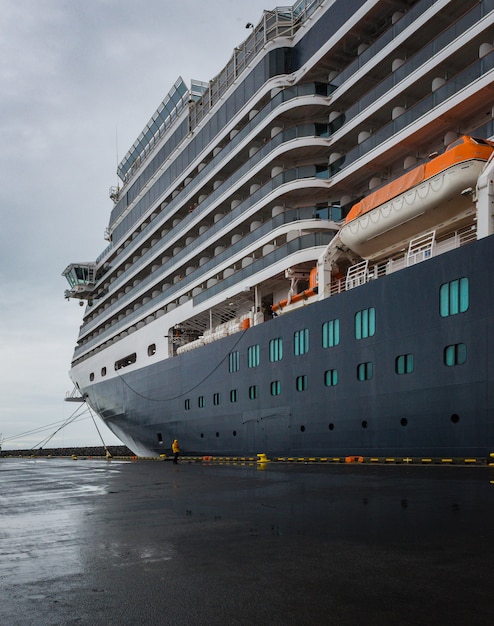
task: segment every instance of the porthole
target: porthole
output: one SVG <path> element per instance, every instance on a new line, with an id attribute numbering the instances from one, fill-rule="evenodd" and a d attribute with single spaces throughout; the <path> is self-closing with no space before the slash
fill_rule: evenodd
<path id="1" fill-rule="evenodd" d="M 361 427 L 364 429 L 366 429 L 368 425 L 367 421 L 365 420 L 364 419 L 361 423 Z"/>
<path id="2" fill-rule="evenodd" d="M 216 432 L 216 437 L 219 437 L 219 432 Z"/>
<path id="3" fill-rule="evenodd" d="M 452 414 L 451 417 L 451 421 L 453 424 L 457 424 L 459 422 L 460 418 L 458 414 Z"/>
<path id="4" fill-rule="evenodd" d="M 204 434 L 202 432 L 200 436 L 202 438 L 204 438 Z"/>
<path id="5" fill-rule="evenodd" d="M 330 431 L 334 430 L 334 425 L 333 423 L 329 423 L 328 428 Z"/>
<path id="6" fill-rule="evenodd" d="M 234 430 L 232 434 L 233 434 L 234 438 L 235 437 L 237 436 L 237 432 Z"/>
<path id="7" fill-rule="evenodd" d="M 407 427 L 408 422 L 407 418 L 401 418 L 400 422 L 401 426 L 405 427 L 406 425 Z"/>
<path id="8" fill-rule="evenodd" d="M 300 431 L 303 432 L 305 431 L 305 426 L 303 425 L 300 426 Z"/>

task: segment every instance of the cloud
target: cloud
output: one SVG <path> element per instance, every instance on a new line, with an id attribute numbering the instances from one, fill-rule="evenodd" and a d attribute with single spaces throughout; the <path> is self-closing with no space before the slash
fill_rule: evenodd
<path id="1" fill-rule="evenodd" d="M 165 0 L 0 0 L 0 147 L 0 284 L 3 292 L 0 301 L 0 431 L 6 437 L 69 417 L 74 407 L 62 401 L 71 384 L 67 373 L 83 312 L 75 302 L 65 302 L 63 296 L 66 285 L 61 273 L 70 262 L 94 260 L 106 246 L 103 236 L 112 206 L 107 190 L 116 183 L 117 160 L 123 157 L 180 74 L 188 84 L 192 78 L 209 81 L 227 64 L 233 50 L 248 34 L 244 27 L 247 21 L 257 23 L 265 7 L 261 1 L 216 0 L 172 2 Z M 69 445 L 99 445 L 99 438 L 90 419 L 59 436 Z M 11 447 L 21 447 L 21 440 L 12 442 Z"/>

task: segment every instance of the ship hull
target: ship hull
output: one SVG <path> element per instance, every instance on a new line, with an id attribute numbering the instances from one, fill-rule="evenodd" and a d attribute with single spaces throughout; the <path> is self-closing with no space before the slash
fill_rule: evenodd
<path id="1" fill-rule="evenodd" d="M 494 264 L 494 240 L 492 236 L 352 290 L 312 304 L 194 350 L 83 388 L 90 405 L 125 444 L 141 456 L 169 453 L 172 439 L 178 438 L 185 455 L 250 455 L 260 453 L 282 456 L 324 456 L 329 455 L 487 457 L 494 449 L 494 338 L 494 294 L 490 269 Z M 439 291 L 442 284 L 464 277 L 468 278 L 470 299 L 467 311 L 442 318 L 439 311 Z M 377 327 L 373 336 L 355 339 L 354 320 L 356 312 L 374 307 Z M 332 348 L 321 347 L 321 326 L 326 320 L 339 319 L 341 341 Z M 448 345 L 466 345 L 466 362 L 452 367 L 445 365 L 444 354 Z M 309 329 L 309 352 L 295 357 L 292 336 L 301 329 Z M 413 354 L 414 370 L 407 375 L 396 374 L 395 361 L 401 354 Z M 276 362 L 269 361 L 269 341 L 280 336 L 283 340 L 283 360 Z M 247 347 L 260 345 L 260 366 L 247 368 Z M 358 380 L 356 372 L 360 363 L 371 363 L 373 374 L 369 380 Z M 229 373 L 229 355 L 233 350 L 240 353 L 240 371 Z M 337 385 L 325 385 L 325 371 L 337 369 Z M 271 396 L 271 382 L 278 381 L 280 394 Z M 302 391 L 297 389 L 299 377 L 305 377 Z M 235 390 L 237 402 L 231 402 L 231 390 Z"/>

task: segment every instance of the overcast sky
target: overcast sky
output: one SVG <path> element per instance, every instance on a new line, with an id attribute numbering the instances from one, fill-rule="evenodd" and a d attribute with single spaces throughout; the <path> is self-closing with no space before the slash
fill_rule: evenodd
<path id="1" fill-rule="evenodd" d="M 71 416 L 78 406 L 62 400 L 72 387 L 68 372 L 83 310 L 75 300 L 65 301 L 63 295 L 67 285 L 61 273 L 70 262 L 93 261 L 107 245 L 103 234 L 113 205 L 107 193 L 110 187 L 117 184 L 116 167 L 179 76 L 189 85 L 191 79 L 209 81 L 226 65 L 235 47 L 247 37 L 246 22 L 258 23 L 264 10 L 277 5 L 265 0 L 0 0 L 0 357 L 0 429 L 6 450 L 37 446 Z M 46 447 L 102 444 L 91 418 L 77 420 L 59 432 Z M 97 419 L 105 444 L 120 443 Z"/>

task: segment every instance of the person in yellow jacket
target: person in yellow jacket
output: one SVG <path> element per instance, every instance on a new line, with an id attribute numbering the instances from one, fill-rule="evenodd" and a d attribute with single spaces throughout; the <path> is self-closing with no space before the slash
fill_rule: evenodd
<path id="1" fill-rule="evenodd" d="M 179 443 L 177 439 L 174 439 L 171 447 L 173 455 L 174 456 L 173 463 L 176 464 L 178 463 L 178 458 L 180 451 Z"/>

